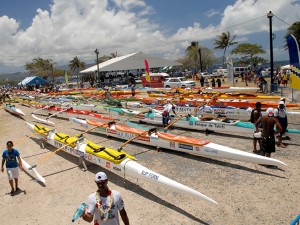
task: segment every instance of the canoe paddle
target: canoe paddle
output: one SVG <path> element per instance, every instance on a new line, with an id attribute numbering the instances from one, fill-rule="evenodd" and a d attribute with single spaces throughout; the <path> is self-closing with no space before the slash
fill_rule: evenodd
<path id="1" fill-rule="evenodd" d="M 29 168 L 30 171 L 33 168 L 37 167 L 38 164 L 41 164 L 45 162 L 46 161 L 57 152 L 65 148 L 65 147 L 73 144 L 80 140 L 82 137 L 83 139 L 83 134 L 90 132 L 90 131 L 103 126 L 108 124 L 101 124 L 103 125 L 96 126 L 89 129 L 80 134 L 78 139 L 69 143 L 68 143 L 64 145 L 52 152 L 51 152 L 44 157 L 40 159 L 37 163 Z"/>
<path id="2" fill-rule="evenodd" d="M 148 131 L 148 130 L 145 131 L 133 137 L 121 145 L 118 149 L 118 151 L 121 151 L 125 145 L 126 145 L 137 138 L 149 132 Z M 166 127 L 163 129 L 166 130 L 179 120 L 183 118 L 183 116 L 180 116 L 179 118 L 175 120 Z"/>

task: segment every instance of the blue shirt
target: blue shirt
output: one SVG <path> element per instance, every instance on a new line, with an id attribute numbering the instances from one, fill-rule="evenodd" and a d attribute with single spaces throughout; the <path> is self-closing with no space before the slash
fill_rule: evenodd
<path id="1" fill-rule="evenodd" d="M 11 152 L 10 152 L 7 150 L 4 151 L 2 155 L 2 156 L 6 161 L 6 168 L 14 168 L 18 167 L 17 158 L 17 157 L 21 155 L 19 154 L 18 150 L 14 149 L 13 148 Z"/>

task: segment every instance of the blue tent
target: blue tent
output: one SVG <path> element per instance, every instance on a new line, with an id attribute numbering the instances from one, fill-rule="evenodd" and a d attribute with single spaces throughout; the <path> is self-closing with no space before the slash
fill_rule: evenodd
<path id="1" fill-rule="evenodd" d="M 20 85 L 28 86 L 33 85 L 37 85 L 35 84 L 42 85 L 48 83 L 47 81 L 37 76 L 31 76 L 33 77 L 28 77 L 24 79 L 24 80 L 17 84 Z"/>

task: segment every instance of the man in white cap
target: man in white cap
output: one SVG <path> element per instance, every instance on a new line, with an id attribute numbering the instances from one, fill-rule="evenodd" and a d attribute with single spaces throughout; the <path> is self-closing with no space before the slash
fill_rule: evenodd
<path id="1" fill-rule="evenodd" d="M 282 131 L 278 134 L 278 146 L 283 148 L 287 147 L 283 144 L 282 140 L 282 136 L 285 132 L 287 128 L 288 123 L 287 116 L 285 109 L 285 103 L 284 101 L 280 101 L 279 103 L 279 107 L 278 108 L 274 110 L 274 117 L 276 117 L 279 121 L 282 127 Z"/>
<path id="2" fill-rule="evenodd" d="M 263 128 L 262 133 L 262 141 L 261 146 L 263 153 L 263 155 L 267 157 L 271 157 L 271 153 L 276 151 L 275 150 L 275 137 L 274 133 L 275 133 L 274 129 L 274 125 L 276 125 L 276 132 L 279 133 L 282 131 L 282 127 L 277 118 L 274 117 L 274 109 L 272 108 L 268 108 L 266 112 L 267 112 L 267 115 L 259 118 L 255 123 L 256 130 L 258 133 L 259 129 L 258 125 L 261 123 Z"/>
<path id="3" fill-rule="evenodd" d="M 163 127 L 167 127 L 169 122 L 170 117 L 170 113 L 172 110 L 175 115 L 176 115 L 175 109 L 176 105 L 172 103 L 171 104 L 168 100 L 168 102 L 165 106 L 162 114 L 162 119 Z"/>
<path id="4" fill-rule="evenodd" d="M 107 185 L 108 183 L 107 175 L 103 172 L 98 172 L 95 177 L 95 181 L 98 188 L 98 190 L 90 195 L 87 202 L 87 207 L 85 211 L 82 216 L 83 220 L 90 222 L 94 221 L 94 225 L 106 224 L 109 225 L 120 225 L 119 221 L 118 210 L 122 219 L 122 220 L 125 225 L 129 225 L 129 221 L 121 195 L 118 191 L 110 190 Z"/>

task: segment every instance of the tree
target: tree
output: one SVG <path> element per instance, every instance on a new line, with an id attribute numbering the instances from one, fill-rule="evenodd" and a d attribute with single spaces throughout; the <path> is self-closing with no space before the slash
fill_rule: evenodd
<path id="1" fill-rule="evenodd" d="M 199 52 L 198 54 L 199 47 L 199 43 L 194 41 L 190 43 L 192 44 L 191 45 L 187 47 L 186 52 L 186 56 L 189 60 L 193 61 L 194 65 L 194 68 L 197 68 L 198 60 Z"/>
<path id="2" fill-rule="evenodd" d="M 190 46 L 187 47 L 186 52 L 186 56 L 178 61 L 183 64 L 184 67 L 187 68 L 192 68 L 201 67 L 200 63 L 200 59 L 199 50 L 200 49 L 201 56 L 201 60 L 202 68 L 206 68 L 209 65 L 211 65 L 214 59 L 214 55 L 212 51 L 209 49 L 205 47 L 200 47 L 198 43 L 199 42 L 192 42 Z"/>
<path id="3" fill-rule="evenodd" d="M 231 39 L 231 35 L 230 32 L 227 31 L 226 33 L 224 32 L 221 33 L 221 35 L 218 35 L 216 40 L 214 40 L 215 49 L 222 49 L 224 50 L 223 57 L 223 66 L 225 62 L 225 56 L 227 48 L 230 46 L 237 44 L 239 42 L 234 42 L 234 40 L 236 37 L 236 35 L 234 35 Z"/>
<path id="4" fill-rule="evenodd" d="M 71 71 L 75 74 L 77 74 L 77 85 L 78 83 L 78 74 L 80 69 L 84 69 L 85 67 L 85 62 L 81 61 L 76 55 L 69 63 L 69 67 Z"/>
<path id="5" fill-rule="evenodd" d="M 294 35 L 298 43 L 299 46 L 300 44 L 300 21 L 296 21 L 298 22 L 294 22 L 287 30 L 287 34 L 286 32 L 285 38 L 290 34 Z M 286 43 L 285 47 L 286 49 L 288 48 Z"/>
<path id="6" fill-rule="evenodd" d="M 54 69 L 54 63 L 51 59 L 35 58 L 32 61 L 25 64 L 25 68 L 28 72 L 29 70 L 29 74 L 34 75 L 38 75 L 42 77 L 43 79 L 47 79 L 50 75 L 53 75 Z"/>
<path id="7" fill-rule="evenodd" d="M 258 63 L 261 63 L 266 61 L 264 58 L 256 56 L 257 55 L 266 53 L 264 49 L 263 49 L 261 45 L 248 43 L 242 43 L 244 44 L 239 44 L 236 48 L 232 50 L 232 54 L 241 56 L 240 62 L 243 63 L 248 64 L 252 64 L 254 68 L 255 68 Z"/>

